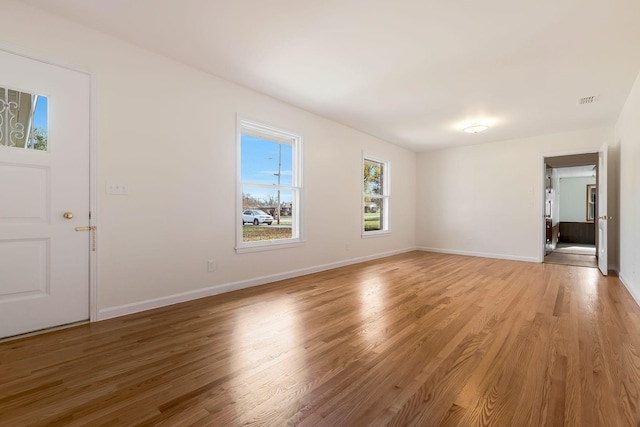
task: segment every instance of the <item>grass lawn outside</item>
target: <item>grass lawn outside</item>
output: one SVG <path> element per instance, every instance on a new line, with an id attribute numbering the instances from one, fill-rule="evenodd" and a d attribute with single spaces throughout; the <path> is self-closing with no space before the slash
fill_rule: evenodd
<path id="1" fill-rule="evenodd" d="M 365 213 L 364 216 L 364 230 L 367 231 L 372 231 L 381 230 L 380 221 L 380 213 Z"/>
<path id="2" fill-rule="evenodd" d="M 257 226 L 251 225 L 243 225 L 243 242 L 269 240 L 284 239 L 288 239 L 292 237 L 292 230 L 291 226 L 283 227 L 270 226 L 265 224 Z"/>

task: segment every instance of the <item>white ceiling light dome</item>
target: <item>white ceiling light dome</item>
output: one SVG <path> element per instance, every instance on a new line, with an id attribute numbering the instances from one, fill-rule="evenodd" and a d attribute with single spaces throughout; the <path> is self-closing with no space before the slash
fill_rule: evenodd
<path id="1" fill-rule="evenodd" d="M 482 132 L 488 129 L 489 127 L 488 125 L 484 124 L 474 123 L 464 128 L 463 131 L 467 133 L 477 133 Z"/>

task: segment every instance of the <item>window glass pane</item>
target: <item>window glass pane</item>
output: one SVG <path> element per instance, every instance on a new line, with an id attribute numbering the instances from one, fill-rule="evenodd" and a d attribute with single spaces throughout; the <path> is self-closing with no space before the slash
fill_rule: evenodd
<path id="1" fill-rule="evenodd" d="M 48 140 L 48 101 L 46 97 L 0 87 L 0 145 L 11 147 L 47 151 Z"/>
<path id="2" fill-rule="evenodd" d="M 289 239 L 293 237 L 293 190 L 281 190 L 243 185 L 242 200 L 243 242 L 280 239 Z"/>
<path id="3" fill-rule="evenodd" d="M 364 210 L 364 231 L 375 231 L 384 230 L 384 224 L 385 206 L 384 199 L 380 198 L 365 197 Z"/>
<path id="4" fill-rule="evenodd" d="M 384 194 L 383 191 L 383 163 L 374 162 L 369 160 L 365 160 L 364 165 L 364 169 L 363 173 L 364 177 L 364 190 L 365 194 L 369 194 L 380 195 Z"/>
<path id="5" fill-rule="evenodd" d="M 245 183 L 292 186 L 292 146 L 267 139 L 247 134 L 243 132 L 241 139 L 241 181 Z"/>

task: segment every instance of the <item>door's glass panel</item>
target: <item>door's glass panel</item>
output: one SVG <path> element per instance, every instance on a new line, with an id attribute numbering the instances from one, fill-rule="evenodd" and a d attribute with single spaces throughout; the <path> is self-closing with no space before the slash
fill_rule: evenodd
<path id="1" fill-rule="evenodd" d="M 43 96 L 0 87 L 0 145 L 10 147 L 47 151 L 48 147 L 48 98 Z"/>

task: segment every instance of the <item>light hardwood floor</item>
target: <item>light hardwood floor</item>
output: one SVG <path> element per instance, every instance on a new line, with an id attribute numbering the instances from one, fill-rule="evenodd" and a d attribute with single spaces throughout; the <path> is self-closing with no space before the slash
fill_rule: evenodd
<path id="1" fill-rule="evenodd" d="M 598 268 L 597 258 L 592 255 L 575 254 L 558 252 L 552 252 L 544 257 L 544 263 L 557 264 L 579 266 L 583 267 Z"/>
<path id="2" fill-rule="evenodd" d="M 640 309 L 616 277 L 602 277 L 597 269 L 546 264 L 538 264 L 419 252 L 396 256 L 159 309 L 0 344 L 0 426 L 54 425 L 204 425 L 221 426 L 252 425 L 359 426 L 363 425 L 424 426 L 640 426 Z"/>

